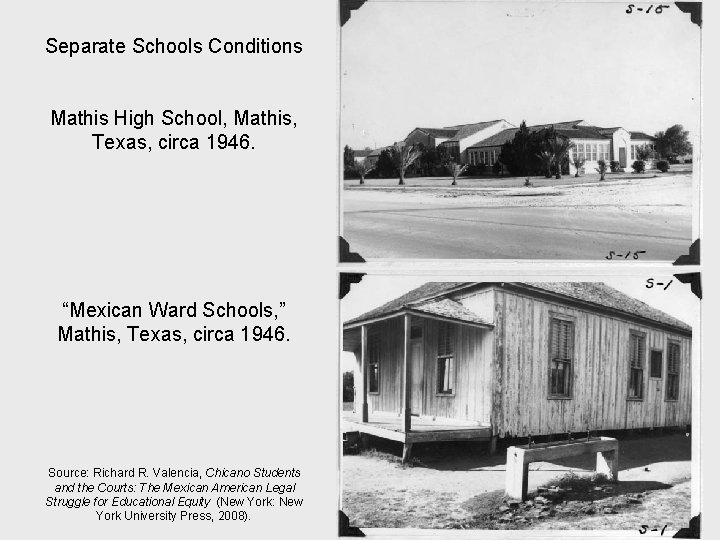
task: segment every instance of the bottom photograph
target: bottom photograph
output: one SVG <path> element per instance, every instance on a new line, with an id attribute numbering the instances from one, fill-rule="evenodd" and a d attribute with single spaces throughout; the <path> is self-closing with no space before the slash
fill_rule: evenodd
<path id="1" fill-rule="evenodd" d="M 693 327 L 698 327 L 700 301 L 688 285 L 672 275 L 604 279 L 600 281 L 490 282 L 443 282 L 404 276 L 359 275 L 341 301 L 342 345 L 341 358 L 341 516 L 351 529 L 531 529 L 632 531 L 667 535 L 690 526 L 693 465 L 692 444 L 692 361 Z"/>

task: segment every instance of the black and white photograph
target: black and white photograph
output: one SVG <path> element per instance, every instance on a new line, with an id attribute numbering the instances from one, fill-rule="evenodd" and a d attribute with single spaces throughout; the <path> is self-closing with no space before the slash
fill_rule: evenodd
<path id="1" fill-rule="evenodd" d="M 698 18 L 682 3 L 664 5 L 601 2 L 401 1 L 356 1 L 340 30 L 340 233 L 350 251 L 366 261 L 447 259 L 494 260 L 622 260 L 673 261 L 685 254 L 699 234 L 699 157 L 701 105 L 701 30 Z"/>
<path id="2" fill-rule="evenodd" d="M 696 346 L 700 301 L 680 274 L 651 277 L 604 277 L 583 281 L 435 281 L 419 276 L 364 275 L 341 300 L 342 341 L 341 364 L 341 509 L 351 526 L 366 531 L 528 529 L 668 532 L 686 528 L 697 510 L 699 458 L 697 434 L 693 432 L 694 381 L 698 382 Z"/>

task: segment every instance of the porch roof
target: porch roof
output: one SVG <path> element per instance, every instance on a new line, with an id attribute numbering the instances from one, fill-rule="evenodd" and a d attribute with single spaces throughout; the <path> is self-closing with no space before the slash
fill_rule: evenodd
<path id="1" fill-rule="evenodd" d="M 407 314 L 470 325 L 486 328 L 494 328 L 494 323 L 481 317 L 458 302 L 448 298 L 438 298 L 403 304 L 388 310 L 369 312 L 363 316 L 344 323 L 344 329 L 347 330 L 359 327 L 363 325 Z"/>
<path id="2" fill-rule="evenodd" d="M 468 309 L 457 301 L 445 298 L 443 299 L 433 300 L 407 306 L 409 311 L 417 311 L 444 318 L 453 319 L 458 321 L 491 327 L 493 326 L 493 322 L 484 319 Z"/>

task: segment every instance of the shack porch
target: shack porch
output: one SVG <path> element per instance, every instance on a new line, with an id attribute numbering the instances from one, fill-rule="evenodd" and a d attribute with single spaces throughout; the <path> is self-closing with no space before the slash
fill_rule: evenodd
<path id="1" fill-rule="evenodd" d="M 461 440 L 490 441 L 492 453 L 496 438 L 492 437 L 492 430 L 490 426 L 484 426 L 447 419 L 437 419 L 412 416 L 410 420 L 410 430 L 405 430 L 405 420 L 402 415 L 382 414 L 371 414 L 366 422 L 362 422 L 362 414 L 346 411 L 343 415 L 343 422 L 342 429 L 343 433 L 356 431 L 361 434 L 366 434 L 403 443 L 403 463 L 409 460 L 413 443 L 420 443 Z"/>

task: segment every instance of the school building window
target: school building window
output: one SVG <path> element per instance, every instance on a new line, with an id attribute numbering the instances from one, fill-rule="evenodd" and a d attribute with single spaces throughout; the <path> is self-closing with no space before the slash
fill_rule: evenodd
<path id="1" fill-rule="evenodd" d="M 607 161 L 610 159 L 610 147 L 609 143 L 607 144 L 601 144 L 600 147 L 600 159 Z"/>

